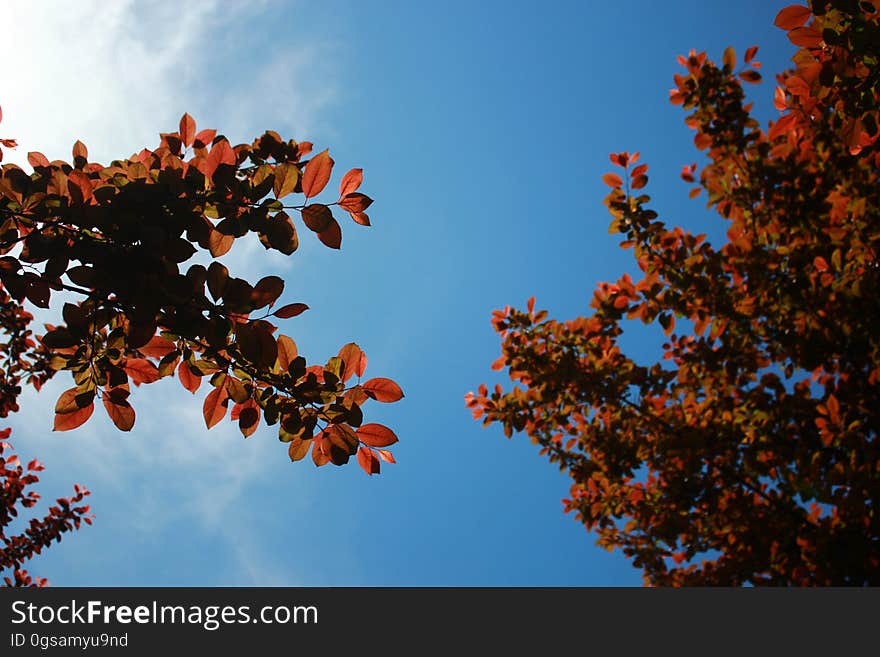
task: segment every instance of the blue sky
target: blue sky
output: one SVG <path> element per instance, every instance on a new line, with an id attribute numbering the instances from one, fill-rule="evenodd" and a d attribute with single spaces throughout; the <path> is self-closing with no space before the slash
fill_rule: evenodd
<path id="1" fill-rule="evenodd" d="M 132 434 L 117 433 L 99 411 L 85 427 L 69 433 L 51 433 L 51 407 L 70 381 L 62 373 L 37 396 L 28 392 L 11 424 L 13 443 L 24 460 L 37 456 L 47 465 L 40 486 L 45 500 L 68 493 L 75 481 L 89 486 L 96 522 L 30 563 L 30 569 L 59 585 L 395 585 L 641 585 L 641 576 L 620 553 L 607 553 L 560 506 L 569 482 L 521 435 L 508 442 L 498 428 L 482 429 L 464 408 L 463 394 L 494 377 L 488 366 L 500 352 L 488 319 L 493 309 L 535 297 L 559 319 L 586 313 L 595 283 L 633 270 L 627 254 L 608 233 L 601 174 L 611 169 L 608 152 L 637 149 L 648 164 L 653 205 L 667 221 L 720 236 L 724 228 L 678 177 L 682 165 L 699 160 L 681 110 L 667 103 L 677 56 L 694 47 L 719 60 L 724 47 L 758 45 L 765 75 L 784 69 L 793 50 L 771 21 L 785 3 L 415 2 L 270 2 L 106 3 L 83 0 L 76 12 L 18 1 L 0 5 L 0 22 L 15 27 L 9 47 L 23 54 L 0 96 L 4 133 L 23 144 L 12 158 L 21 163 L 29 149 L 67 158 L 74 139 L 86 141 L 93 159 L 104 162 L 156 144 L 158 132 L 174 130 L 183 111 L 239 143 L 268 128 L 330 149 L 340 175 L 353 165 L 365 168 L 364 191 L 375 199 L 369 230 L 344 221 L 342 252 L 330 252 L 308 233 L 291 259 L 247 243 L 223 259 L 233 272 L 252 280 L 273 272 L 287 279 L 284 302 L 308 302 L 311 311 L 281 324 L 311 362 L 322 362 L 346 342 L 356 341 L 369 355 L 368 375 L 394 377 L 407 393 L 403 402 L 366 408 L 367 418 L 392 426 L 402 440 L 393 450 L 398 461 L 370 479 L 358 468 L 291 464 L 272 430 L 264 427 L 246 441 L 231 422 L 206 431 L 200 414 L 204 391 L 193 398 L 175 382 L 163 381 L 134 391 L 138 420 Z M 772 118 L 772 84 L 749 87 L 760 117 Z M 649 359 L 659 339 L 635 330 L 626 338 L 634 351 Z"/>

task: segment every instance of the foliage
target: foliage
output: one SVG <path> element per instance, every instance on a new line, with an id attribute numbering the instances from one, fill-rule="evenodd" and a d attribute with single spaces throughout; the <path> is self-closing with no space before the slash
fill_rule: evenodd
<path id="1" fill-rule="evenodd" d="M 298 211 L 305 226 L 329 247 L 340 249 L 342 234 L 330 206 L 342 207 L 358 225 L 371 225 L 366 210 L 373 201 L 359 190 L 363 177 L 362 169 L 352 169 L 340 180 L 338 200 L 329 204 L 312 202 L 328 184 L 335 163 L 326 149 L 308 159 L 313 144 L 286 140 L 269 130 L 249 144 L 232 145 L 214 130 L 197 131 L 194 119 L 184 114 L 177 132 L 162 134 L 160 146 L 106 166 L 89 161 L 86 146 L 77 140 L 73 147 L 73 165 L 29 152 L 33 174 L 7 163 L 0 178 L 0 252 L 6 254 L 21 244 L 19 255 L 0 258 L 0 282 L 13 300 L 48 308 L 53 294 L 62 290 L 82 295 L 80 302 L 63 304 L 61 326 L 49 325 L 33 352 L 34 363 L 21 366 L 21 374 L 38 386 L 55 371 L 71 371 L 75 385 L 57 399 L 54 430 L 69 430 L 84 424 L 93 413 L 97 399 L 120 431 L 130 431 L 135 421 L 130 385 L 148 384 L 176 373 L 185 388 L 194 394 L 206 378 L 212 388 L 204 401 L 204 419 L 209 429 L 229 414 L 246 438 L 255 431 L 262 416 L 267 425 L 279 425 L 279 438 L 289 444 L 290 459 L 299 461 L 310 448 L 315 465 L 344 464 L 361 449 L 367 473 L 377 472 L 381 453 L 373 453 L 370 434 L 364 431 L 362 405 L 369 399 L 392 403 L 404 396 L 396 383 L 382 377 L 359 383 L 368 362 L 363 350 L 351 342 L 325 364 L 308 366 L 290 337 L 275 334 L 277 328 L 268 318 L 289 319 L 309 309 L 299 301 L 271 310 L 284 291 L 284 280 L 271 274 L 252 284 L 234 276 L 217 260 L 231 249 L 235 240 L 253 232 L 265 247 L 290 255 L 298 248 L 298 232 L 287 211 Z M 182 267 L 201 248 L 215 258 L 208 267 L 195 263 L 183 272 Z M 281 200 L 297 192 L 306 198 L 301 204 L 285 205 Z"/>
<path id="2" fill-rule="evenodd" d="M 760 82 L 754 47 L 745 52 L 746 68 L 736 71 L 735 52 L 728 47 L 719 66 L 700 53 L 679 58 L 686 71 L 676 76 L 670 100 L 690 111 L 685 123 L 696 131 L 695 144 L 708 155 L 705 167 L 686 166 L 681 174 L 729 224 L 726 243 L 715 249 L 703 236 L 664 224 L 648 206 L 646 164 L 637 164 L 639 154 L 617 153 L 610 158 L 623 172 L 606 174 L 612 233 L 621 233 L 644 275 L 636 282 L 627 274 L 594 290 L 591 315 L 567 321 L 548 320 L 546 311 L 505 309 L 494 313 L 493 324 L 504 340 L 495 369 L 508 368 L 515 387 L 467 394 L 474 417 L 502 424 L 507 435 L 522 430 L 574 480 L 566 504 L 607 549 L 621 548 L 652 585 L 739 584 L 834 585 L 880 585 L 880 306 L 878 142 L 880 2 L 827 1 L 782 9 L 775 22 L 800 49 L 793 58 L 795 68 L 778 76 L 774 103 L 782 115 L 764 131 L 752 116 L 740 82 Z M 624 318 L 661 326 L 667 337 L 661 361 L 641 365 L 623 353 L 618 342 Z"/>
<path id="3" fill-rule="evenodd" d="M 351 169 L 340 180 L 337 201 L 314 202 L 331 180 L 334 163 L 327 150 L 310 156 L 313 144 L 284 139 L 269 130 L 250 143 L 233 146 L 213 129 L 197 131 L 194 119 L 185 113 L 176 132 L 162 134 L 159 147 L 104 165 L 90 161 L 86 146 L 78 140 L 72 148 L 72 163 L 50 159 L 38 152 L 27 153 L 32 174 L 11 163 L 0 168 L 0 326 L 6 341 L 0 345 L 0 418 L 18 410 L 17 399 L 25 383 L 39 388 L 58 371 L 70 371 L 75 385 L 62 394 L 55 405 L 54 430 L 65 431 L 80 427 L 100 405 L 120 431 L 131 431 L 136 419 L 130 388 L 176 375 L 183 387 L 195 395 L 204 380 L 210 382 L 202 413 L 209 429 L 228 416 L 247 438 L 255 432 L 261 420 L 275 426 L 292 462 L 310 454 L 315 465 L 344 465 L 353 455 L 368 475 L 379 473 L 381 461 L 395 462 L 387 448 L 398 440 L 391 428 L 364 421 L 362 406 L 371 399 L 388 404 L 404 396 L 398 384 L 382 376 L 361 382 L 368 358 L 356 343 L 348 343 L 323 365 L 308 365 L 292 338 L 279 334 L 270 319 L 289 320 L 309 309 L 299 301 L 276 306 L 286 287 L 282 278 L 270 274 L 253 284 L 232 274 L 218 259 L 228 253 L 236 240 L 252 232 L 264 247 L 289 255 L 298 249 L 299 235 L 290 214 L 299 213 L 302 223 L 330 248 L 340 249 L 343 234 L 331 208 L 342 208 L 358 225 L 369 226 L 370 197 L 360 192 L 363 170 Z M 8 543 L 0 567 L 15 567 L 79 517 L 69 515 L 73 497 L 52 527 L 28 544 Z M 33 318 L 24 303 L 47 309 L 59 291 L 63 293 L 60 323 L 36 338 L 28 326 Z M 23 476 L 7 468 L 2 478 L 9 507 L 20 497 L 16 487 L 37 481 L 33 473 Z M 211 263 L 181 267 L 201 250 L 211 255 Z M 305 199 L 292 205 L 281 200 L 300 193 Z M 1 139 L 0 146 L 17 147 L 14 139 Z M 28 507 L 36 497 L 22 497 Z M 25 572 L 16 582 L 29 581 Z"/>
<path id="4" fill-rule="evenodd" d="M 52 541 L 61 541 L 61 533 L 80 528 L 82 521 L 91 525 L 92 517 L 88 515 L 90 506 L 79 505 L 90 492 L 79 485 L 74 485 L 74 495 L 67 498 L 57 498 L 55 506 L 50 507 L 48 514 L 42 519 L 32 518 L 24 531 L 16 535 L 7 535 L 7 527 L 18 514 L 19 506 L 26 509 L 34 506 L 40 498 L 39 494 L 27 488 L 40 481 L 37 473 L 45 468 L 38 460 L 33 460 L 24 468 L 16 455 L 11 452 L 12 447 L 6 440 L 12 431 L 8 428 L 0 431 L 0 542 L 0 570 L 11 569 L 11 576 L 4 577 L 4 584 L 11 587 L 46 586 L 49 582 L 44 578 L 33 578 L 22 566 L 24 562 L 51 545 Z"/>

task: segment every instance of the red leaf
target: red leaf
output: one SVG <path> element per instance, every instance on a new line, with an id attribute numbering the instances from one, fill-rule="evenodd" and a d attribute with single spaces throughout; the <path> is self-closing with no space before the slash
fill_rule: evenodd
<path id="1" fill-rule="evenodd" d="M 204 129 L 195 135 L 193 143 L 196 148 L 202 148 L 212 143 L 212 142 L 216 135 L 216 129 Z"/>
<path id="2" fill-rule="evenodd" d="M 307 227 L 314 232 L 319 233 L 327 229 L 334 220 L 331 212 L 328 206 L 321 204 L 311 204 L 301 210 L 303 220 Z"/>
<path id="3" fill-rule="evenodd" d="M 157 381 L 160 377 L 158 370 L 151 362 L 145 359 L 127 359 L 122 367 L 136 386 L 142 383 L 151 383 Z"/>
<path id="4" fill-rule="evenodd" d="M 820 32 L 816 29 L 812 27 L 797 27 L 789 32 L 788 36 L 790 41 L 794 44 L 806 48 L 820 48 L 823 42 L 823 38 Z"/>
<path id="5" fill-rule="evenodd" d="M 744 57 L 745 63 L 750 63 L 756 54 L 758 50 L 758 46 L 750 46 L 746 51 Z"/>
<path id="6" fill-rule="evenodd" d="M 214 144 L 209 153 L 207 158 L 208 170 L 211 176 L 221 164 L 236 165 L 236 157 L 234 151 L 227 140 L 221 140 Z"/>
<path id="7" fill-rule="evenodd" d="M 361 426 L 355 431 L 361 442 L 372 447 L 380 448 L 389 446 L 399 441 L 397 437 L 392 430 L 380 424 L 374 423 L 370 423 Z"/>
<path id="8" fill-rule="evenodd" d="M 239 428 L 244 437 L 248 437 L 254 433 L 258 427 L 260 416 L 259 407 L 251 400 L 252 404 L 242 409 L 238 418 L 239 424 Z"/>
<path id="9" fill-rule="evenodd" d="M 356 343 L 348 343 L 341 348 L 338 355 L 343 361 L 345 365 L 345 369 L 340 378 L 344 382 L 349 380 L 355 374 L 362 375 L 362 371 L 358 374 L 358 370 L 360 367 L 363 352 Z"/>
<path id="10" fill-rule="evenodd" d="M 72 153 L 74 161 L 78 158 L 85 160 L 89 159 L 88 158 L 88 151 L 86 146 L 81 141 L 77 140 L 73 146 Z"/>
<path id="11" fill-rule="evenodd" d="M 799 5 L 792 5 L 784 8 L 778 13 L 773 23 L 778 27 L 785 30 L 791 30 L 799 27 L 805 24 L 809 19 L 812 14 L 811 10 L 807 7 Z"/>
<path id="12" fill-rule="evenodd" d="M 323 189 L 329 180 L 334 162 L 332 158 L 328 155 L 328 150 L 325 150 L 315 156 L 307 163 L 302 179 L 302 186 L 303 192 L 308 199 L 317 196 Z"/>
<path id="13" fill-rule="evenodd" d="M 294 437 L 289 443 L 288 452 L 291 461 L 298 461 L 304 458 L 312 444 L 312 439 L 302 439 Z"/>
<path id="14" fill-rule="evenodd" d="M 108 393 L 103 396 L 103 404 L 109 416 L 118 429 L 122 431 L 130 431 L 135 423 L 135 411 L 127 401 L 114 401 Z"/>
<path id="15" fill-rule="evenodd" d="M 340 182 L 340 199 L 356 191 L 362 183 L 363 177 L 363 170 L 360 168 L 353 168 L 345 174 Z"/>
<path id="16" fill-rule="evenodd" d="M 251 297 L 251 303 L 254 309 L 258 309 L 274 303 L 282 293 L 284 288 L 284 281 L 280 277 L 274 276 L 268 276 L 259 280 L 252 290 Z"/>
<path id="17" fill-rule="evenodd" d="M 361 225 L 367 226 L 371 225 L 369 217 L 366 213 L 362 212 L 358 212 L 354 213 L 351 213 L 352 219 L 357 223 Z"/>
<path id="18" fill-rule="evenodd" d="M 180 363 L 178 370 L 178 376 L 183 386 L 193 394 L 197 391 L 201 383 L 202 377 L 194 374 L 186 361 Z"/>
<path id="19" fill-rule="evenodd" d="M 774 93 L 774 107 L 781 112 L 787 110 L 787 103 L 785 93 L 783 89 L 779 86 L 777 86 Z"/>
<path id="20" fill-rule="evenodd" d="M 348 194 L 338 202 L 339 206 L 351 213 L 361 212 L 367 209 L 373 202 L 371 198 L 364 194 L 355 192 Z"/>
<path id="21" fill-rule="evenodd" d="M 643 188 L 647 184 L 648 178 L 646 175 L 642 174 L 635 177 L 632 181 L 631 185 L 632 189 L 639 189 Z"/>
<path id="22" fill-rule="evenodd" d="M 303 303 L 292 303 L 284 306 L 275 311 L 272 315 L 279 318 L 285 319 L 297 316 L 309 309 L 309 306 Z"/>
<path id="23" fill-rule="evenodd" d="M 338 223 L 335 219 L 331 219 L 331 222 L 327 228 L 318 233 L 318 237 L 322 243 L 331 248 L 340 249 L 342 240 L 341 229 Z"/>
<path id="24" fill-rule="evenodd" d="M 762 77 L 757 71 L 750 70 L 746 70 L 739 73 L 740 78 L 745 81 L 753 84 L 757 83 L 761 81 Z"/>
<path id="25" fill-rule="evenodd" d="M 68 187 L 72 197 L 78 191 L 82 199 L 76 199 L 77 201 L 85 203 L 89 201 L 93 195 L 94 184 L 89 175 L 79 170 L 72 170 L 68 175 Z"/>
<path id="26" fill-rule="evenodd" d="M 203 414 L 208 430 L 222 420 L 226 413 L 227 407 L 228 393 L 223 385 L 211 391 L 205 399 L 203 410 Z"/>
<path id="27" fill-rule="evenodd" d="M 813 264 L 817 271 L 822 272 L 827 272 L 830 268 L 826 260 L 822 256 L 818 256 L 814 258 Z"/>
<path id="28" fill-rule="evenodd" d="M 66 431 L 74 429 L 85 423 L 91 416 L 94 410 L 94 402 L 75 412 L 63 414 L 55 414 L 53 431 Z"/>
<path id="29" fill-rule="evenodd" d="M 401 399 L 404 395 L 397 383 L 387 378 L 378 377 L 369 380 L 362 386 L 367 395 L 373 399 L 380 402 L 387 403 L 395 402 Z"/>
<path id="30" fill-rule="evenodd" d="M 281 370 L 285 372 L 289 369 L 290 365 L 298 355 L 298 350 L 294 341 L 286 335 L 280 335 L 277 340 L 277 363 Z"/>
<path id="31" fill-rule="evenodd" d="M 373 451 L 365 447 L 360 447 L 357 454 L 357 459 L 359 464 L 368 475 L 376 474 L 380 474 L 380 464 L 379 460 Z"/>
<path id="32" fill-rule="evenodd" d="M 35 167 L 41 166 L 46 167 L 50 166 L 50 163 L 46 156 L 39 152 L 29 152 L 27 158 L 32 167 L 37 168 Z"/>
<path id="33" fill-rule="evenodd" d="M 602 176 L 603 182 L 607 185 L 613 188 L 619 188 L 623 185 L 623 181 L 619 175 L 612 173 L 607 173 Z"/>
<path id="34" fill-rule="evenodd" d="M 385 461 L 391 463 L 396 463 L 392 453 L 387 450 L 379 449 L 378 452 L 380 457 Z"/>
<path id="35" fill-rule="evenodd" d="M 180 118 L 179 129 L 182 144 L 187 147 L 191 146 L 194 142 L 196 127 L 196 121 L 187 112 Z"/>
<path id="36" fill-rule="evenodd" d="M 172 352 L 176 350 L 176 345 L 172 342 L 160 336 L 155 336 L 146 344 L 138 349 L 143 355 L 153 358 L 160 359 Z"/>

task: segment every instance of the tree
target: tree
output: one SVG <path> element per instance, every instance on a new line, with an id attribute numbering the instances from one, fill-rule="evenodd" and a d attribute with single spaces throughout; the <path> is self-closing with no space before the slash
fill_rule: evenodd
<path id="1" fill-rule="evenodd" d="M 0 432 L 0 542 L 0 570 L 12 569 L 11 576 L 4 577 L 4 584 L 9 587 L 46 586 L 49 582 L 44 578 L 34 578 L 22 566 L 29 559 L 51 545 L 52 541 L 60 541 L 62 533 L 80 528 L 82 521 L 90 525 L 93 518 L 89 515 L 89 505 L 79 505 L 90 492 L 79 485 L 74 485 L 74 495 L 67 498 L 57 498 L 55 506 L 50 507 L 48 514 L 42 519 L 32 518 L 23 533 L 8 535 L 7 528 L 18 514 L 19 506 L 26 509 L 34 506 L 40 498 L 39 494 L 27 488 L 40 481 L 37 473 L 45 467 L 35 459 L 29 462 L 25 469 L 16 455 L 11 452 L 12 447 L 6 440 L 12 431 L 8 428 Z"/>
<path id="2" fill-rule="evenodd" d="M 233 276 L 218 259 L 230 251 L 235 240 L 253 232 L 265 248 L 291 255 L 298 247 L 298 231 L 288 212 L 298 212 L 303 224 L 330 248 L 341 248 L 341 227 L 331 212 L 333 205 L 347 212 L 356 223 L 368 227 L 371 198 L 359 191 L 363 170 L 351 169 L 340 179 L 338 200 L 327 204 L 313 201 L 329 183 L 335 162 L 326 150 L 310 157 L 312 143 L 284 139 L 269 130 L 249 144 L 232 145 L 212 128 L 197 132 L 195 120 L 185 113 L 176 132 L 162 134 L 159 147 L 104 165 L 89 161 L 87 147 L 79 140 L 73 146 L 72 163 L 49 159 L 37 151 L 27 154 L 32 173 L 10 163 L 0 167 L 0 322 L 7 341 L 0 348 L 0 418 L 16 410 L 22 383 L 38 388 L 58 371 L 70 371 L 74 384 L 55 403 L 54 430 L 67 431 L 86 423 L 98 402 L 120 430 L 130 431 L 135 421 L 130 388 L 176 374 L 184 388 L 195 394 L 205 378 L 210 388 L 202 409 L 208 429 L 229 415 L 246 438 L 255 432 L 261 419 L 275 426 L 292 462 L 310 455 L 317 466 L 346 464 L 353 455 L 369 475 L 380 472 L 380 461 L 395 462 L 387 448 L 398 440 L 392 430 L 378 423 L 365 423 L 362 407 L 369 399 L 389 403 L 403 398 L 399 385 L 382 376 L 361 382 L 368 359 L 356 343 L 348 343 L 323 365 L 308 365 L 292 338 L 278 334 L 270 318 L 287 320 L 308 310 L 306 303 L 294 302 L 275 307 L 284 290 L 284 280 L 271 274 L 253 284 Z M 36 339 L 28 327 L 33 317 L 23 303 L 47 309 L 60 292 L 62 320 Z M 211 263 L 181 267 L 201 250 L 211 255 Z M 302 193 L 303 202 L 284 205 L 283 198 Z M 15 140 L 3 139 L 0 146 L 16 147 Z"/>
<path id="3" fill-rule="evenodd" d="M 793 68 L 778 76 L 774 99 L 781 116 L 764 131 L 750 113 L 741 82 L 760 82 L 755 46 L 745 53 L 746 68 L 737 71 L 735 52 L 728 47 L 719 66 L 700 53 L 678 58 L 686 72 L 676 75 L 670 101 L 691 111 L 686 120 L 708 162 L 683 168 L 682 174 L 728 224 L 727 241 L 719 248 L 679 227 L 667 227 L 648 206 L 646 164 L 637 164 L 639 154 L 613 153 L 610 160 L 624 171 L 605 175 L 612 233 L 621 233 L 644 276 L 635 281 L 628 275 L 596 287 L 591 315 L 567 321 L 548 320 L 546 311 L 505 309 L 494 313 L 493 324 L 504 340 L 495 369 L 509 368 L 513 389 L 482 387 L 465 398 L 475 417 L 502 424 L 507 435 L 523 430 L 573 481 L 566 505 L 607 549 L 621 548 L 651 585 L 878 585 L 880 578 L 880 262 L 878 108 L 880 104 L 880 2 L 817 0 L 811 7 L 787 6 L 775 20 L 797 47 Z M 639 365 L 617 344 L 624 318 L 662 327 L 666 337 L 661 361 Z"/>

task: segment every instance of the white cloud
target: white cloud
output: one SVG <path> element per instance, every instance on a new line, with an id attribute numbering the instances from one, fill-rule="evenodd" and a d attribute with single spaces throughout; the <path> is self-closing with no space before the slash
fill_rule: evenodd
<path id="1" fill-rule="evenodd" d="M 26 152 L 37 149 L 51 158 L 70 159 L 70 145 L 79 137 L 89 148 L 91 161 L 107 162 L 158 144 L 158 132 L 175 131 L 180 115 L 186 110 L 204 127 L 216 127 L 234 141 L 248 139 L 269 127 L 298 138 L 313 131 L 328 133 L 320 115 L 338 95 L 332 83 L 333 45 L 305 40 L 301 32 L 290 44 L 263 44 L 252 34 L 254 22 L 276 20 L 280 7 L 275 2 L 181 1 L 79 0 L 75 3 L 4 0 L 0 6 L 0 22 L 4 27 L 4 50 L 16 54 L 5 69 L 0 97 L 3 114 L 0 136 L 18 139 L 18 150 L 4 150 L 4 160 L 26 166 Z M 245 443 L 230 422 L 206 432 L 200 409 L 201 394 L 193 399 L 173 382 L 160 382 L 134 394 L 139 421 L 132 436 L 119 435 L 98 408 L 91 422 L 71 435 L 50 432 L 53 401 L 71 382 L 63 372 L 40 394 L 25 393 L 21 412 L 10 419 L 15 429 L 12 439 L 19 451 L 47 461 L 44 496 L 68 494 L 71 482 L 80 480 L 95 491 L 112 492 L 123 512 L 113 512 L 118 534 L 148 537 L 158 532 L 157 524 L 184 520 L 221 538 L 245 575 L 245 584 L 288 584 L 292 575 L 281 572 L 271 558 L 253 559 L 264 551 L 252 537 L 246 545 L 242 537 L 252 534 L 248 518 L 240 516 L 233 532 L 224 513 L 264 471 L 268 462 L 283 460 L 283 451 L 267 432 Z M 268 259 L 255 243 L 224 258 L 237 275 L 254 276 L 268 264 L 286 267 L 279 259 Z"/>

